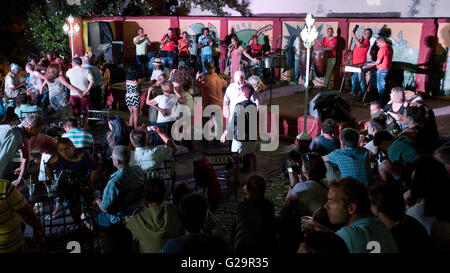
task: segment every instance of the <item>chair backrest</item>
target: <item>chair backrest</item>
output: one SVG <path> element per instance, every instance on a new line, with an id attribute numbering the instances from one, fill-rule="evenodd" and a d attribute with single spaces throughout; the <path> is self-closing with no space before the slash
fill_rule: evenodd
<path id="1" fill-rule="evenodd" d="M 24 111 L 20 110 L 20 114 L 19 119 L 21 121 L 29 115 L 32 114 L 36 113 L 41 114 L 43 113 L 40 111 Z"/>
<path id="2" fill-rule="evenodd" d="M 146 181 L 150 181 L 150 179 L 155 178 L 159 178 L 163 180 L 166 184 L 167 189 L 166 196 L 166 200 L 171 200 L 173 196 L 175 180 L 176 180 L 175 163 L 175 159 L 170 159 L 172 160 L 167 160 L 164 162 L 162 167 L 154 168 L 146 171 Z"/>
<path id="3" fill-rule="evenodd" d="M 88 110 L 88 120 L 102 121 L 106 121 L 109 117 L 109 110 L 107 109 L 105 110 Z"/>

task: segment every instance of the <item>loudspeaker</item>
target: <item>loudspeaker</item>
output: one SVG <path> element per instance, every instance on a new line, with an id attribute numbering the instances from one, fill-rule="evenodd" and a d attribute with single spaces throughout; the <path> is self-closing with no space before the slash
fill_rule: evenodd
<path id="1" fill-rule="evenodd" d="M 123 42 L 115 41 L 111 43 L 101 52 L 105 54 L 105 61 L 109 63 L 117 64 L 121 64 L 122 62 L 122 52 Z M 102 47 L 103 49 L 103 44 Z"/>
<path id="2" fill-rule="evenodd" d="M 319 97 L 323 96 L 332 95 L 338 95 L 339 93 L 339 91 L 331 90 L 325 90 L 327 91 L 322 91 L 315 96 L 309 103 L 309 114 L 315 118 L 319 118 L 319 113 L 317 109 L 314 109 L 316 103 L 319 98 Z"/>
<path id="3" fill-rule="evenodd" d="M 107 22 L 91 22 L 89 23 L 88 24 L 88 44 L 92 49 L 92 53 L 97 56 L 101 53 L 102 53 L 101 48 L 102 45 L 109 44 L 114 40 L 111 28 L 109 23 Z"/>

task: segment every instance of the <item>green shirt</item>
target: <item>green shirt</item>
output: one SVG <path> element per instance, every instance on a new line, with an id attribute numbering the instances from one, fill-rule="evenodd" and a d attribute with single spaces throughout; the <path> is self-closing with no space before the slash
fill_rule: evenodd
<path id="1" fill-rule="evenodd" d="M 417 150 L 415 147 L 415 142 L 409 137 L 404 135 L 397 138 L 388 148 L 387 153 L 388 157 L 391 162 L 399 162 L 403 167 L 408 163 L 413 163 L 419 155 Z"/>
<path id="2" fill-rule="evenodd" d="M 133 216 L 127 224 L 127 227 L 131 232 L 133 236 L 133 240 L 138 244 L 140 253 L 159 253 L 162 247 L 169 239 L 178 237 L 183 234 L 183 228 L 177 216 L 177 207 L 173 204 L 167 204 L 165 203 L 160 206 L 150 207 L 145 209 Z"/>

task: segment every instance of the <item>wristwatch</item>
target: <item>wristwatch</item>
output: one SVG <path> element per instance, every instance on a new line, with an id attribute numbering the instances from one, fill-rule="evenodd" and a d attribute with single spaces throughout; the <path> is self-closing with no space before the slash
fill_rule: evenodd
<path id="1" fill-rule="evenodd" d="M 295 186 L 289 185 L 289 189 L 290 187 L 291 191 L 294 187 Z"/>

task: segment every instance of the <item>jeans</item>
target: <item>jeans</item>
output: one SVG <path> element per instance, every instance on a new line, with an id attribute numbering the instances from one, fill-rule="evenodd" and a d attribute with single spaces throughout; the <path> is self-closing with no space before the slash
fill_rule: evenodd
<path id="1" fill-rule="evenodd" d="M 138 73 L 142 78 L 148 75 L 147 67 L 146 66 L 147 61 L 148 63 L 148 59 L 147 55 L 136 55 L 136 61 L 138 65 L 139 68 L 139 72 Z"/>
<path id="2" fill-rule="evenodd" d="M 45 116 L 46 114 L 47 116 L 49 101 L 49 94 L 48 92 L 44 93 L 41 96 L 38 91 L 36 94 L 35 101 L 37 106 L 41 108 Z"/>
<path id="3" fill-rule="evenodd" d="M 364 94 L 366 90 L 365 75 L 364 71 L 360 73 L 352 73 L 351 80 L 352 84 L 352 88 L 351 90 L 352 94 L 356 95 L 356 91 L 358 88 L 358 81 L 361 88 L 360 92 L 357 93 L 360 94 Z"/>
<path id="4" fill-rule="evenodd" d="M 389 95 L 387 89 L 388 91 L 388 84 L 390 72 L 390 69 L 386 69 L 388 70 L 377 70 L 377 86 L 379 99 L 383 104 L 383 105 L 388 101 Z"/>
<path id="5" fill-rule="evenodd" d="M 212 55 L 202 55 L 201 58 L 202 69 L 205 76 L 206 76 L 207 73 L 206 69 L 206 65 L 211 62 L 211 63 L 215 63 L 214 62 Z"/>
<path id="6" fill-rule="evenodd" d="M 174 58 L 170 57 L 162 57 L 161 59 L 164 64 L 164 66 L 168 68 L 170 72 L 172 70 L 173 66 Z"/>
<path id="7" fill-rule="evenodd" d="M 179 59 L 178 66 L 179 66 L 183 65 L 187 67 L 190 74 L 190 57 L 188 56 L 178 56 L 178 61 Z"/>

